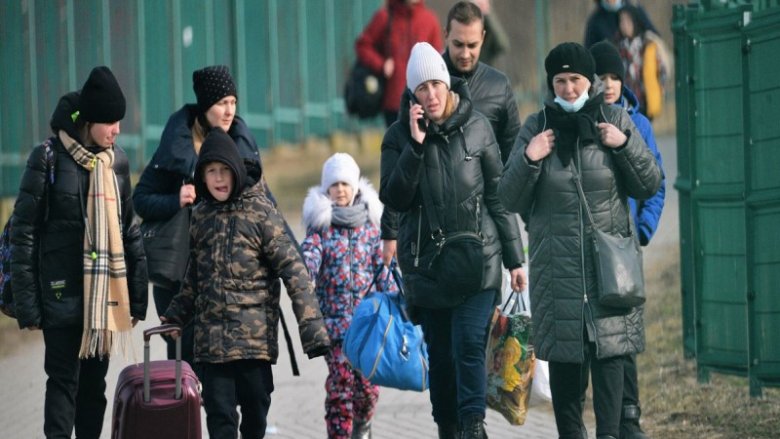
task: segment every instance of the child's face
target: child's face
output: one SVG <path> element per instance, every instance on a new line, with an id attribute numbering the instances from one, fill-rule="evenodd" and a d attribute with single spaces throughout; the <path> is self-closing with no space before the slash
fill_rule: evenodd
<path id="1" fill-rule="evenodd" d="M 234 184 L 234 177 L 231 169 L 225 164 L 221 162 L 210 162 L 203 167 L 204 178 L 208 191 L 217 201 L 222 202 L 228 200 L 232 192 Z"/>
<path id="2" fill-rule="evenodd" d="M 622 87 L 622 83 L 617 75 L 611 73 L 607 73 L 600 76 L 600 78 L 604 85 L 604 99 L 605 103 L 610 104 L 617 102 L 621 95 Z"/>
<path id="3" fill-rule="evenodd" d="M 348 184 L 343 182 L 337 182 L 328 187 L 328 195 L 330 199 L 335 205 L 343 207 L 348 206 L 351 202 L 353 198 L 353 191 L 352 187 Z"/>

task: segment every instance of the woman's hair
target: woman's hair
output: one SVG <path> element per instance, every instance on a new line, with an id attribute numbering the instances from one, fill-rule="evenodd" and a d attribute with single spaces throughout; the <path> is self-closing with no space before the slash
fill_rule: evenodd
<path id="1" fill-rule="evenodd" d="M 447 100 L 444 111 L 442 116 L 442 120 L 446 120 L 453 114 L 457 107 L 459 100 L 459 95 L 453 91 L 449 91 L 447 95 Z"/>
<path id="2" fill-rule="evenodd" d="M 618 17 L 625 14 L 630 18 L 633 23 L 634 30 L 634 34 L 629 36 L 624 36 L 619 28 L 618 31 L 621 35 L 621 36 L 633 38 L 634 37 L 643 35 L 646 31 L 645 25 L 643 21 L 640 17 L 640 13 L 638 8 L 632 5 L 627 4 L 620 9 L 618 13 Z"/>

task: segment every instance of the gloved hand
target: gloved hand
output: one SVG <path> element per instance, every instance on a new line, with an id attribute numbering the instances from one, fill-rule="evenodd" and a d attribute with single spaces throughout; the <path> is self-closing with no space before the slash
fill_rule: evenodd
<path id="1" fill-rule="evenodd" d="M 324 356 L 330 351 L 330 346 L 328 345 L 320 345 L 306 352 L 306 355 L 307 353 L 309 359 L 312 359 L 317 357 Z"/>

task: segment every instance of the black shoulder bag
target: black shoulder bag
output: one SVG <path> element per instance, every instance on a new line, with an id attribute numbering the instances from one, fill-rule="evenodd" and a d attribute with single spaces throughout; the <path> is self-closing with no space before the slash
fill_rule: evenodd
<path id="1" fill-rule="evenodd" d="M 631 219 L 630 208 L 626 207 L 630 235 L 626 237 L 614 236 L 597 228 L 582 187 L 580 176 L 574 166 L 572 166 L 573 178 L 582 204 L 593 229 L 592 240 L 599 291 L 598 302 L 602 305 L 619 308 L 628 308 L 642 305 L 645 301 L 645 296 L 641 247 L 636 237 Z"/>
<path id="2" fill-rule="evenodd" d="M 427 210 L 432 239 L 435 247 L 435 253 L 429 264 L 428 268 L 435 280 L 433 290 L 426 298 L 431 297 L 431 307 L 448 307 L 455 306 L 461 303 L 468 297 L 481 291 L 484 269 L 483 238 L 479 232 L 461 231 L 445 233 L 439 220 L 439 216 L 428 187 L 420 185 L 424 203 Z M 479 231 L 479 215 L 477 215 L 477 228 Z"/>

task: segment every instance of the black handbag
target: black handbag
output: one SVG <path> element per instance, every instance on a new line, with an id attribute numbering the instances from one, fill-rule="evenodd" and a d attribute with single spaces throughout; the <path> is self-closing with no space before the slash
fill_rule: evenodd
<path id="1" fill-rule="evenodd" d="M 620 308 L 629 308 L 641 305 L 647 300 L 645 296 L 642 257 L 642 251 L 634 229 L 629 208 L 626 205 L 630 236 L 625 237 L 614 236 L 597 228 L 583 190 L 580 177 L 576 170 L 572 167 L 574 181 L 578 191 L 578 195 L 593 229 L 592 240 L 598 285 L 599 289 L 598 302 L 606 306 Z"/>
<path id="2" fill-rule="evenodd" d="M 356 61 L 351 70 L 345 86 L 344 97 L 345 102 L 348 113 L 361 119 L 372 118 L 378 115 L 381 111 L 385 85 L 385 78 L 374 73 L 358 61 Z"/>
<path id="3" fill-rule="evenodd" d="M 154 284 L 172 290 L 176 290 L 183 279 L 189 257 L 189 237 L 190 207 L 181 208 L 171 219 L 155 221 L 142 221 L 141 226 L 144 248 L 146 255 L 149 280 Z"/>
<path id="4" fill-rule="evenodd" d="M 356 60 L 350 71 L 345 85 L 344 94 L 344 100 L 348 114 L 354 115 L 361 119 L 371 118 L 375 117 L 381 112 L 386 80 L 382 74 L 378 75 Z M 392 15 L 388 12 L 388 20 L 384 35 L 386 48 L 389 47 L 390 28 L 392 20 Z M 387 49 L 385 53 L 391 53 Z"/>
<path id="5" fill-rule="evenodd" d="M 428 272 L 434 282 L 428 282 L 427 289 L 424 293 L 427 307 L 435 308 L 456 306 L 464 301 L 468 297 L 481 291 L 484 272 L 484 241 L 480 232 L 460 231 L 446 233 L 440 224 L 439 215 L 427 186 L 420 186 L 432 236 L 436 250 L 428 265 Z M 479 218 L 477 218 L 477 230 L 479 230 Z"/>

